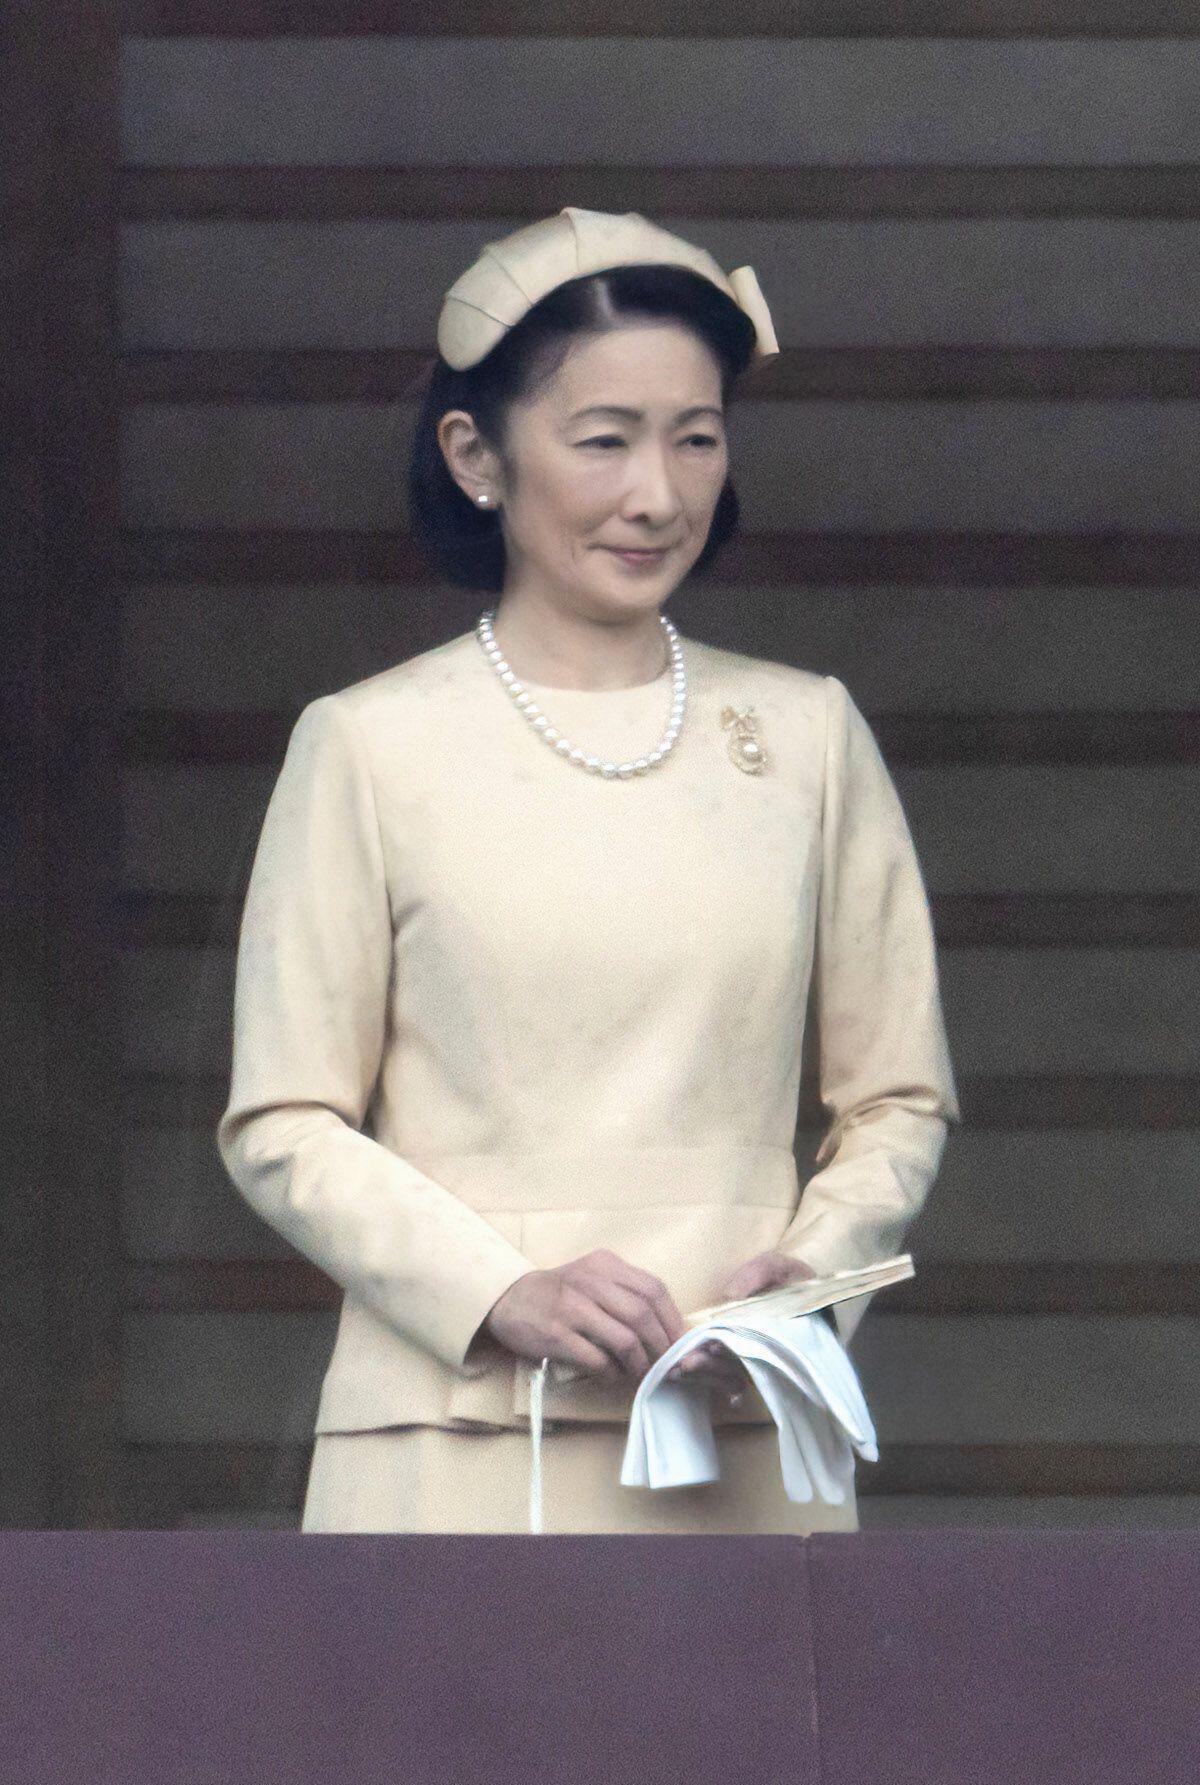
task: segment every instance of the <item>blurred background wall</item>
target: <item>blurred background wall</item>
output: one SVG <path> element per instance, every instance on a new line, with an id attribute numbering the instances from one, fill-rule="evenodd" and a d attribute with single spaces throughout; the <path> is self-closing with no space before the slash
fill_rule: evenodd
<path id="1" fill-rule="evenodd" d="M 1198 765 L 1200 738 L 1200 16 L 1191 0 L 909 0 L 641 7 L 603 0 L 582 19 L 535 0 L 497 9 L 446 0 L 434 18 L 385 4 L 128 0 L 118 25 L 76 0 L 53 9 L 17 0 L 6 61 L 8 646 L 2 790 L 6 834 L 3 1370 L 7 1440 L 0 1517 L 7 1525 L 295 1525 L 339 1293 L 254 1218 L 225 1179 L 212 1137 L 227 1085 L 233 950 L 249 859 L 290 726 L 303 702 L 465 630 L 484 604 L 431 580 L 405 537 L 404 477 L 416 379 L 429 358 L 440 295 L 485 243 L 565 204 L 642 212 L 758 273 L 785 352 L 748 380 L 731 428 L 745 529 L 712 581 L 669 602 L 684 634 L 843 677 L 873 722 L 908 810 L 933 900 L 950 1037 L 966 1118 L 909 1243 L 918 1276 L 877 1300 L 854 1345 L 884 1449 L 859 1475 L 863 1525 L 1196 1523 L 1200 1508 Z M 820 1117 L 809 1088 L 796 1141 L 803 1167 Z"/>

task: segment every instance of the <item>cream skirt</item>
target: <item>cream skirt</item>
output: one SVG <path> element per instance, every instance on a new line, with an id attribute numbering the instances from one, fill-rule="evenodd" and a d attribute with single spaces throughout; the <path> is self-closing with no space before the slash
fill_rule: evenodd
<path id="1" fill-rule="evenodd" d="M 527 1430 L 457 1430 L 422 1424 L 316 1435 L 301 1526 L 303 1532 L 529 1533 L 530 1438 Z M 720 1480 L 686 1487 L 656 1489 L 623 1487 L 618 1479 L 628 1431 L 625 1424 L 564 1422 L 542 1431 L 542 1525 L 546 1533 L 808 1534 L 814 1531 L 856 1531 L 859 1527 L 854 1493 L 843 1504 L 790 1502 L 782 1487 L 777 1431 L 774 1424 L 734 1424 L 717 1429 Z"/>

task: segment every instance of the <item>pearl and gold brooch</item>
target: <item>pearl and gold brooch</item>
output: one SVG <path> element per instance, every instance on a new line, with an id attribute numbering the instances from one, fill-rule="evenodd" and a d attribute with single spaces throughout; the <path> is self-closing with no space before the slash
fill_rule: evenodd
<path id="1" fill-rule="evenodd" d="M 736 765 L 746 773 L 761 773 L 768 761 L 765 751 L 757 736 L 758 720 L 751 705 L 740 712 L 731 706 L 727 706 L 721 711 L 720 720 L 723 727 L 732 730 L 728 745 L 729 754 Z"/>

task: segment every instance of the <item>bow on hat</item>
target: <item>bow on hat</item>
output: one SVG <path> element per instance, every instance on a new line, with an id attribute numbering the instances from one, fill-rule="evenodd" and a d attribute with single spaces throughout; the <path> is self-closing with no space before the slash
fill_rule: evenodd
<path id="1" fill-rule="evenodd" d="M 437 326 L 437 346 L 444 361 L 459 371 L 479 362 L 542 297 L 567 280 L 622 265 L 651 263 L 681 265 L 702 275 L 731 297 L 751 320 L 756 330 L 755 358 L 767 358 L 780 352 L 770 313 L 752 265 L 741 266 L 726 275 L 712 254 L 632 212 L 617 215 L 567 205 L 553 216 L 535 222 L 498 241 L 486 244 L 478 258 L 451 286 L 444 299 Z"/>

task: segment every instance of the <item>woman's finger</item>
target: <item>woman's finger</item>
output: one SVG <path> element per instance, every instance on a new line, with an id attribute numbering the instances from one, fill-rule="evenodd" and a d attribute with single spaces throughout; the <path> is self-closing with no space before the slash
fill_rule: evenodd
<path id="1" fill-rule="evenodd" d="M 602 1310 L 638 1335 L 648 1355 L 648 1364 L 663 1354 L 672 1341 L 656 1304 L 644 1295 L 598 1273 L 588 1279 L 587 1292 Z"/>
<path id="2" fill-rule="evenodd" d="M 706 1356 L 700 1351 L 693 1352 L 670 1372 L 667 1379 L 697 1384 L 728 1392 L 735 1392 L 746 1387 L 750 1379 L 740 1362 L 722 1347 L 713 1355 Z"/>

